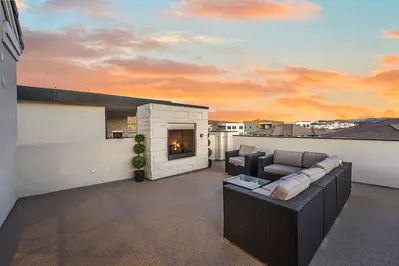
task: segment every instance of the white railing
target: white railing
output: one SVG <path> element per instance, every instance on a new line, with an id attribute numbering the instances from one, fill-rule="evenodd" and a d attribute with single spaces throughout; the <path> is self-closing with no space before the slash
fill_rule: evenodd
<path id="1" fill-rule="evenodd" d="M 260 150 L 270 154 L 276 149 L 297 151 L 306 151 L 323 152 L 329 154 L 335 154 L 343 158 L 344 161 L 348 161 L 353 163 L 353 172 L 352 177 L 353 181 L 363 183 L 390 187 L 399 188 L 399 141 L 384 141 L 362 140 L 332 139 L 304 138 L 283 138 L 233 136 L 233 148 L 238 148 L 241 144 L 255 146 Z"/>
<path id="2" fill-rule="evenodd" d="M 217 160 L 224 160 L 225 158 L 225 151 L 229 150 L 233 148 L 233 135 L 238 134 L 235 132 L 219 131 L 213 131 L 215 132 L 210 132 L 211 142 L 211 147 L 210 147 L 213 151 L 213 155 L 212 159 Z"/>

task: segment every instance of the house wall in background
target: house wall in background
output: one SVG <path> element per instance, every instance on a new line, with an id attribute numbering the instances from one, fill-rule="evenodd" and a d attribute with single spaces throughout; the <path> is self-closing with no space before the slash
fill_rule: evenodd
<path id="1" fill-rule="evenodd" d="M 25 145 L 51 143 L 70 143 L 77 142 L 98 141 L 105 140 L 105 107 L 84 106 L 43 103 L 18 102 L 18 119 L 19 133 L 18 145 Z"/>
<path id="2" fill-rule="evenodd" d="M 128 118 L 126 117 L 110 117 L 106 119 L 107 137 L 108 139 L 112 139 L 113 135 L 113 131 L 122 131 L 123 138 L 127 138 L 128 136 Z"/>
<path id="3" fill-rule="evenodd" d="M 17 98 L 16 75 L 16 61 L 11 55 L 1 40 L 3 37 L 3 28 L 4 14 L 1 3 L 0 6 L 0 59 L 2 55 L 5 60 L 0 60 L 0 228 L 14 204 L 17 198 L 16 195 L 16 182 L 14 158 L 17 141 L 18 132 L 17 121 Z"/>
<path id="4" fill-rule="evenodd" d="M 335 154 L 343 158 L 344 161 L 348 161 L 353 163 L 353 172 L 352 179 L 357 182 L 376 185 L 399 188 L 399 178 L 398 174 L 399 166 L 399 156 L 396 156 L 399 150 L 399 141 L 378 141 L 356 140 L 328 139 L 302 138 L 284 138 L 262 137 L 255 137 L 233 136 L 234 147 L 238 148 L 240 144 L 255 146 L 261 151 L 271 154 L 276 149 L 296 151 L 304 151 L 323 152 L 329 154 Z"/>
<path id="5" fill-rule="evenodd" d="M 133 169 L 131 163 L 134 142 L 130 139 L 114 139 L 104 140 L 76 143 L 60 143 L 33 145 L 19 145 L 17 150 L 18 176 L 18 197 L 23 197 L 68 189 L 97 184 L 131 178 L 133 177 Z"/>

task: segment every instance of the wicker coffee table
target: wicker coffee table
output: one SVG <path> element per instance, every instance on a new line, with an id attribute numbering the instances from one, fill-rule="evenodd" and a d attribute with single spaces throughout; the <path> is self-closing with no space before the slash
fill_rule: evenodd
<path id="1" fill-rule="evenodd" d="M 271 182 L 271 181 L 255 177 L 242 174 L 241 175 L 230 177 L 223 180 L 223 185 L 230 184 L 232 184 L 241 187 L 251 190 L 258 188 L 267 184 Z"/>

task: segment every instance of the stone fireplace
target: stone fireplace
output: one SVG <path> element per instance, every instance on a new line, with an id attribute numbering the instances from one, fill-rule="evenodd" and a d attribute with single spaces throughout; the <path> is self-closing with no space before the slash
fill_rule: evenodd
<path id="1" fill-rule="evenodd" d="M 146 174 L 148 179 L 153 180 L 161 178 L 201 169 L 206 168 L 208 164 L 208 107 L 184 105 L 149 104 L 138 106 L 137 115 L 137 132 L 146 135 L 146 151 L 145 155 L 147 159 Z"/>
<path id="2" fill-rule="evenodd" d="M 172 160 L 186 158 L 195 156 L 195 124 L 168 124 L 168 160 Z"/>

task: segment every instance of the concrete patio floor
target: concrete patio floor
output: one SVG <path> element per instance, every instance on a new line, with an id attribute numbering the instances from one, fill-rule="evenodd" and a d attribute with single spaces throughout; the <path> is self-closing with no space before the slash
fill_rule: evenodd
<path id="1" fill-rule="evenodd" d="M 223 171 L 223 163 L 218 162 L 210 169 L 152 182 L 136 183 L 128 180 L 27 198 L 19 200 L 0 231 L 0 265 L 75 265 L 264 265 L 240 249 L 222 239 L 223 226 L 222 199 L 222 179 L 226 177 Z M 399 190 L 354 184 L 351 198 L 313 259 L 311 266 L 334 265 L 399 265 Z"/>

